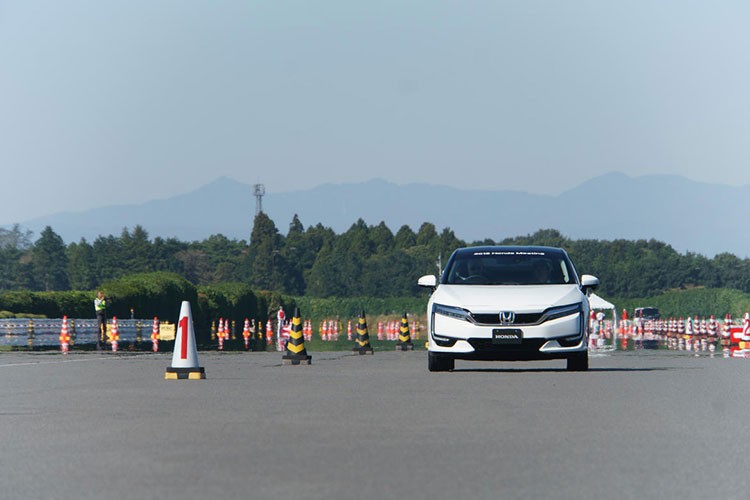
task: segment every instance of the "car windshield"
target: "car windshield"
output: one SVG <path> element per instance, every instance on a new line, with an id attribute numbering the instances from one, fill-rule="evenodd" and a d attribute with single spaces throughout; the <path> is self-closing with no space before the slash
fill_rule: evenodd
<path id="1" fill-rule="evenodd" d="M 502 285 L 556 285 L 575 284 L 576 280 L 573 269 L 565 255 L 559 252 L 502 250 L 466 252 L 456 254 L 449 264 L 445 271 L 445 284 Z"/>

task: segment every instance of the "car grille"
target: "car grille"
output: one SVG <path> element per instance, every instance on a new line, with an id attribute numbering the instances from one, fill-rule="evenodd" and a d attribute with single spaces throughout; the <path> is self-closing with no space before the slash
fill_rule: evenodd
<path id="1" fill-rule="evenodd" d="M 501 323 L 499 313 L 471 313 L 471 317 L 475 323 L 485 325 L 501 325 L 506 323 Z M 531 325 L 538 324 L 542 318 L 544 313 L 520 313 L 515 315 L 515 319 L 512 325 Z"/>
<path id="2" fill-rule="evenodd" d="M 467 340 L 477 353 L 496 353 L 522 351 L 530 351 L 534 352 L 539 350 L 547 341 L 546 339 L 524 339 L 521 344 L 493 344 L 492 339 L 471 338 Z"/>

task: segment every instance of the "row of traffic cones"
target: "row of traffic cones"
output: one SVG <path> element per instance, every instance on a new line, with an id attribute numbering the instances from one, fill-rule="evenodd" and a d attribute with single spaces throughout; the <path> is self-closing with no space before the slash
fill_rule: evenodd
<path id="1" fill-rule="evenodd" d="M 183 301 L 181 309 L 172 361 L 172 365 L 166 370 L 165 379 L 205 379 L 205 369 L 199 366 L 190 306 L 189 301 Z M 289 339 L 286 343 L 285 352 L 282 358 L 282 365 L 307 365 L 311 364 L 312 357 L 306 352 L 302 320 L 299 309 L 295 308 L 290 327 Z M 375 353 L 369 341 L 365 312 L 363 310 L 358 320 L 356 345 L 352 350 L 361 355 Z M 408 320 L 404 314 L 397 349 L 406 350 L 414 350 L 409 334 Z M 249 332 L 249 323 L 245 327 Z"/>
<path id="2" fill-rule="evenodd" d="M 63 316 L 59 339 L 62 353 L 67 354 L 70 348 L 71 340 L 67 316 Z M 116 316 L 112 318 L 111 328 L 108 334 L 110 344 L 113 352 L 117 352 L 119 347 L 119 342 L 120 338 L 119 333 L 119 329 Z M 158 318 L 154 317 L 151 339 L 153 352 L 157 352 L 158 348 L 160 332 L 160 324 Z"/>

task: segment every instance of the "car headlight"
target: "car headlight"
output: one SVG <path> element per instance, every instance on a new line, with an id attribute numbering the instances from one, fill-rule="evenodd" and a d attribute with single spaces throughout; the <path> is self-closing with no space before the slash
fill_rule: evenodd
<path id="1" fill-rule="evenodd" d="M 540 320 L 540 323 L 546 321 L 577 314 L 582 312 L 581 303 L 551 308 L 545 311 L 545 312 Z"/>
<path id="2" fill-rule="evenodd" d="M 585 319 L 582 310 L 582 305 L 578 303 L 570 305 L 552 308 L 546 311 L 542 320 L 545 321 L 579 314 L 578 330 L 575 334 L 562 338 L 557 339 L 559 344 L 563 347 L 571 347 L 580 344 L 585 327 Z"/>
<path id="3" fill-rule="evenodd" d="M 433 304 L 433 314 L 438 314 L 446 316 L 455 319 L 469 321 L 469 311 L 458 307 L 449 306 L 438 304 Z"/>

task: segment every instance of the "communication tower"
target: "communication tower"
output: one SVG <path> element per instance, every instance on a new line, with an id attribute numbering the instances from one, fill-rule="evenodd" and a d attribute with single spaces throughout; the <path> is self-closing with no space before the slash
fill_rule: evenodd
<path id="1" fill-rule="evenodd" d="M 262 198 L 265 194 L 265 188 L 263 184 L 254 184 L 254 194 L 256 198 L 256 209 L 255 214 L 256 216 L 262 212 Z"/>

